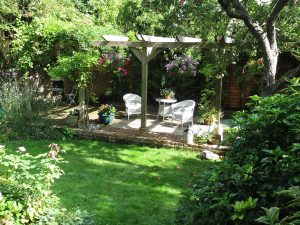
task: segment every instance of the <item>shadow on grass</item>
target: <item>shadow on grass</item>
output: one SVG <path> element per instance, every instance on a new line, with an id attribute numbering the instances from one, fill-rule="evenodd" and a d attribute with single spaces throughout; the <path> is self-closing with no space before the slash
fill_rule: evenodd
<path id="1" fill-rule="evenodd" d="M 201 161 L 195 158 L 196 153 L 166 149 L 159 149 L 130 145 L 124 145 L 93 141 L 67 141 L 59 143 L 68 151 L 64 158 L 69 162 L 61 165 L 66 174 L 54 185 L 55 191 L 60 198 L 62 205 L 68 208 L 74 208 L 78 207 L 83 210 L 86 210 L 95 215 L 98 224 L 147 224 L 151 225 L 166 224 L 174 224 L 175 211 L 176 205 L 182 194 L 182 193 L 191 189 L 191 180 L 196 173 L 207 169 L 210 163 Z M 47 146 L 49 142 L 44 141 L 42 142 L 28 142 L 23 144 L 28 150 L 32 149 L 33 155 L 47 151 Z M 12 149 L 17 146 L 17 143 L 9 143 L 8 148 Z"/>

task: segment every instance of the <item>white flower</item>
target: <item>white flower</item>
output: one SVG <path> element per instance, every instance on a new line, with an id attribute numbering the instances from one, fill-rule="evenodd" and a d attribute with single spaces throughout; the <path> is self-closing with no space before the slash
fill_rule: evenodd
<path id="1" fill-rule="evenodd" d="M 18 146 L 18 151 L 21 153 L 25 153 L 26 152 L 26 148 L 22 146 L 20 146 L 19 148 Z"/>
<path id="2" fill-rule="evenodd" d="M 5 145 L 0 145 L 0 149 L 4 149 L 5 147 Z"/>
<path id="3" fill-rule="evenodd" d="M 0 203 L 3 199 L 3 196 L 1 192 L 0 193 Z"/>

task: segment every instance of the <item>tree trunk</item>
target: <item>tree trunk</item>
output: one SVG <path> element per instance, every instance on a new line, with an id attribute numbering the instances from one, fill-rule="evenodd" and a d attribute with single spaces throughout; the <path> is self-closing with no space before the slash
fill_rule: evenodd
<path id="1" fill-rule="evenodd" d="M 78 128 L 85 129 L 87 129 L 89 127 L 89 123 L 88 108 L 86 104 L 86 88 L 82 87 L 80 87 L 79 90 L 79 105 L 80 111 L 78 121 Z"/>
<path id="2" fill-rule="evenodd" d="M 25 81 L 25 88 L 24 93 L 25 91 L 25 96 L 26 102 L 25 100 L 27 114 L 30 115 L 32 112 L 31 97 L 32 97 L 31 92 L 29 78 L 26 78 Z"/>
<path id="3" fill-rule="evenodd" d="M 264 55 L 263 53 L 264 65 L 264 72 L 266 83 L 267 81 L 266 86 L 268 87 L 272 86 L 276 81 L 275 77 L 276 77 L 277 66 L 278 60 L 278 52 L 275 50 L 267 50 Z"/>
<path id="4" fill-rule="evenodd" d="M 278 58 L 279 53 L 278 48 L 276 37 L 277 37 L 276 24 L 280 14 L 284 7 L 288 4 L 289 0 L 280 0 L 274 1 L 274 5 L 271 9 L 268 15 L 265 25 L 260 24 L 252 18 L 250 14 L 245 5 L 241 1 L 237 0 L 217 0 L 226 13 L 230 18 L 234 18 L 242 20 L 250 32 L 258 42 L 258 44 L 261 49 L 263 55 L 264 63 L 264 73 L 266 82 L 265 95 L 268 91 L 275 83 L 275 77 L 277 68 Z"/>

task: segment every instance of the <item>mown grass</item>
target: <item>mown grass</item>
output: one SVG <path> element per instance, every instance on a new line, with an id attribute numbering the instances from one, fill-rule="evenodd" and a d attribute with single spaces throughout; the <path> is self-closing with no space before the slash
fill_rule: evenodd
<path id="1" fill-rule="evenodd" d="M 207 169 L 209 163 L 196 159 L 196 153 L 192 152 L 169 149 L 162 149 L 129 145 L 116 144 L 94 141 L 60 141 L 59 143 L 66 151 L 64 157 L 67 162 L 60 165 L 66 173 L 54 184 L 54 191 L 60 197 L 62 205 L 69 209 L 75 209 L 78 207 L 83 210 L 86 210 L 95 216 L 96 223 L 100 225 L 131 225 L 135 224 L 140 225 L 161 225 L 174 224 L 176 205 L 182 194 L 182 193 L 191 189 L 191 181 L 196 172 Z M 24 142 L 12 142 L 6 143 L 7 150 L 12 152 L 19 146 L 25 146 L 28 152 L 34 155 L 48 151 L 47 145 L 51 142 L 47 141 L 26 141 Z"/>

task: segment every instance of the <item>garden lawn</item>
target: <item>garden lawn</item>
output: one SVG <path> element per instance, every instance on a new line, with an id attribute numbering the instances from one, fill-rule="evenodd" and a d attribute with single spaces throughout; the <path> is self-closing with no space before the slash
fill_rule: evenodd
<path id="1" fill-rule="evenodd" d="M 161 149 L 131 145 L 125 145 L 93 141 L 75 141 L 61 141 L 57 142 L 66 150 L 66 154 L 63 155 L 67 162 L 60 165 L 66 173 L 54 184 L 54 191 L 61 200 L 62 205 L 69 209 L 75 209 L 78 207 L 82 210 L 86 210 L 95 216 L 96 224 L 103 225 L 135 225 L 157 225 L 174 224 L 176 205 L 183 193 L 191 189 L 191 182 L 195 173 L 208 168 L 209 163 L 196 159 L 196 152 L 174 150 L 172 149 Z M 10 142 L 5 144 L 9 152 L 14 152 L 18 146 L 25 146 L 28 152 L 34 155 L 47 152 L 50 141 L 25 141 L 21 142 Z"/>

